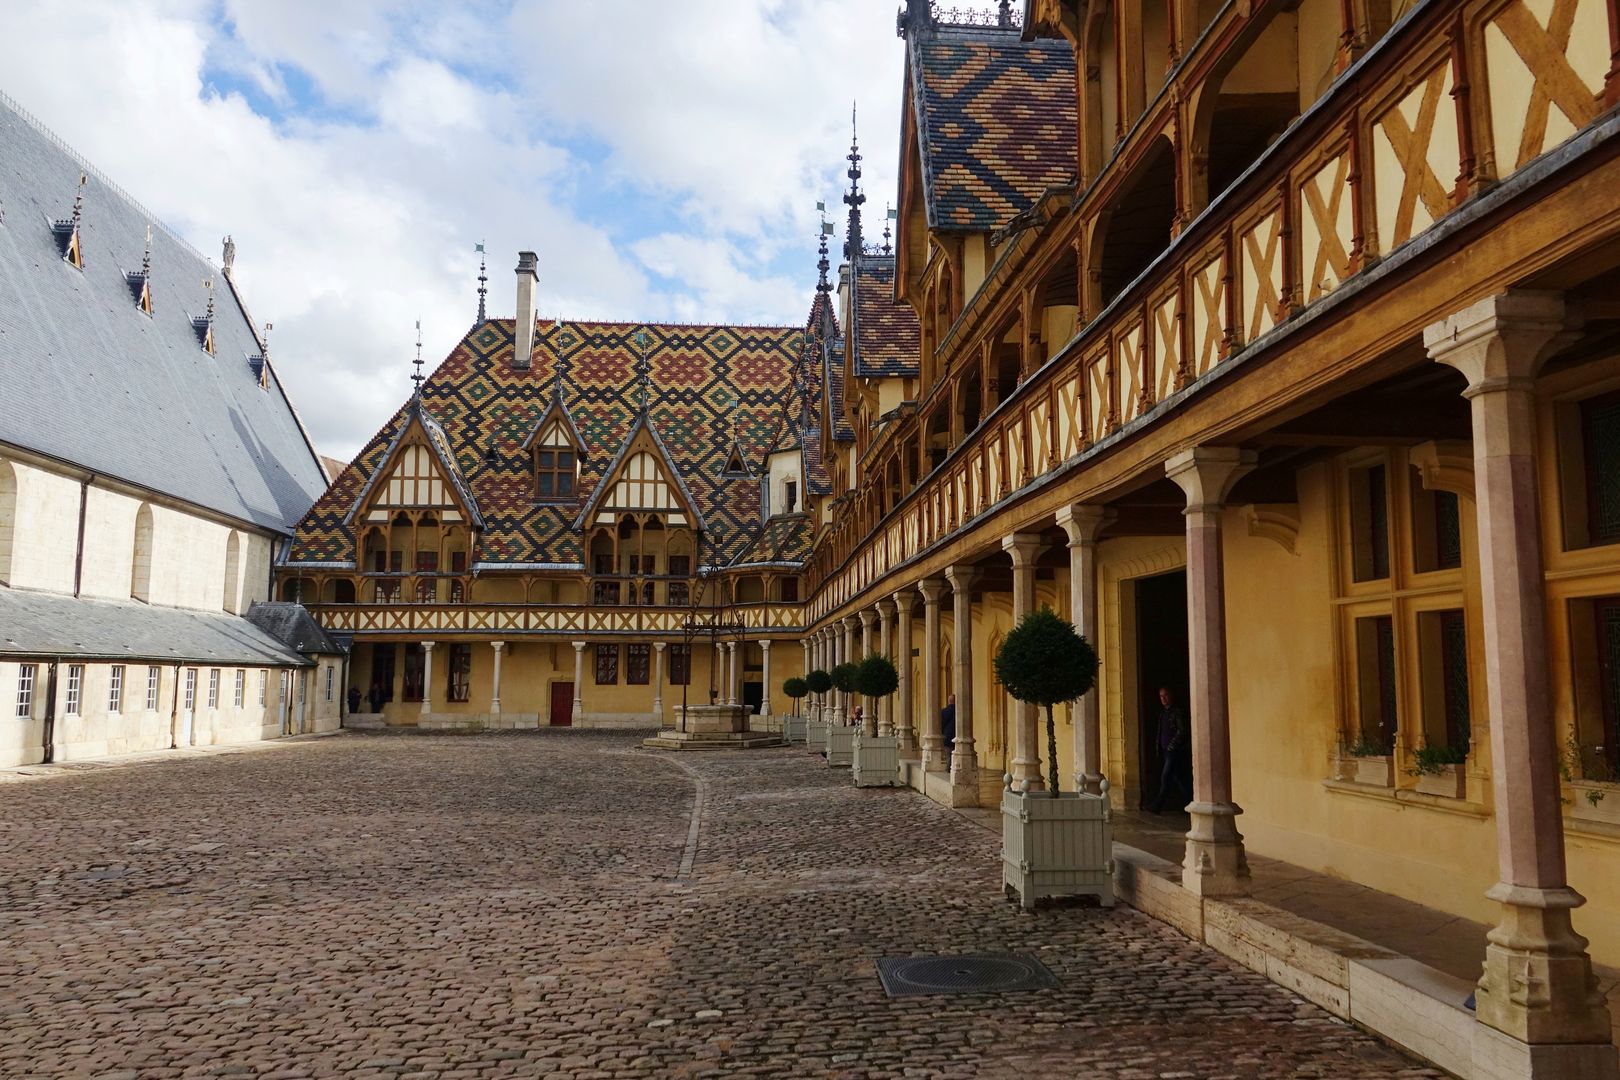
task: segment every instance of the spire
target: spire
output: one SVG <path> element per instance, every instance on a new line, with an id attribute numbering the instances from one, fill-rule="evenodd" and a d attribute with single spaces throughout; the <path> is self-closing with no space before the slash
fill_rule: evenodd
<path id="1" fill-rule="evenodd" d="M 149 223 L 146 228 L 144 253 L 140 271 L 126 273 L 126 280 L 134 300 L 140 310 L 150 316 L 153 312 L 152 297 L 150 283 L 152 255 L 152 229 Z"/>
<path id="2" fill-rule="evenodd" d="M 51 227 L 64 260 L 77 269 L 83 269 L 84 263 L 80 231 L 82 220 L 85 187 L 87 183 L 87 174 L 81 171 L 70 218 L 51 221 Z"/>
<path id="3" fill-rule="evenodd" d="M 830 265 L 828 254 L 828 236 L 832 227 L 830 223 L 823 222 L 820 229 L 819 241 L 818 276 L 817 293 L 828 294 L 831 288 L 828 276 Z"/>
<path id="4" fill-rule="evenodd" d="M 203 285 L 208 291 L 208 297 L 205 316 L 192 318 L 192 326 L 201 347 L 211 355 L 215 352 L 213 327 L 214 319 L 214 279 L 210 277 L 204 280 Z"/>
<path id="5" fill-rule="evenodd" d="M 481 242 L 476 245 L 476 252 L 480 254 L 480 271 L 477 279 L 479 283 L 477 291 L 478 297 L 478 308 L 475 326 L 484 324 L 487 320 L 486 308 L 487 286 L 487 268 L 485 250 L 485 244 Z"/>
<path id="6" fill-rule="evenodd" d="M 415 372 L 411 377 L 414 385 L 413 396 L 413 403 L 419 405 L 421 397 L 421 389 L 424 378 L 422 374 L 422 344 L 421 321 L 416 319 L 416 348 L 414 363 Z"/>
<path id="7" fill-rule="evenodd" d="M 897 18 L 897 36 L 908 38 L 914 34 L 925 34 L 937 25 L 933 0 L 905 0 L 905 5 L 900 11 Z"/>
<path id="8" fill-rule="evenodd" d="M 850 164 L 847 175 L 850 181 L 850 189 L 842 199 L 849 208 L 849 221 L 845 252 L 846 261 L 853 263 L 862 250 L 861 221 L 860 208 L 866 200 L 858 187 L 862 172 L 860 166 L 862 156 L 859 151 L 856 129 L 856 106 L 852 102 L 852 138 L 851 151 L 847 158 Z"/>

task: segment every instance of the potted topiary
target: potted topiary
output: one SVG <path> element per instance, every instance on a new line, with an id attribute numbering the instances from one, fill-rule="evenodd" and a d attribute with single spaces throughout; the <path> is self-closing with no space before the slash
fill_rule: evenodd
<path id="1" fill-rule="evenodd" d="M 899 738 L 894 735 L 869 735 L 857 733 L 853 744 L 852 771 L 856 786 L 893 786 L 899 784 Z M 875 711 L 882 701 L 898 690 L 899 676 L 895 664 L 882 654 L 872 654 L 865 657 L 857 667 L 854 683 L 856 691 L 871 701 Z"/>
<path id="2" fill-rule="evenodd" d="M 783 682 L 783 694 L 793 701 L 793 712 L 783 720 L 783 733 L 784 741 L 790 744 L 805 741 L 805 719 L 800 712 L 800 702 L 810 691 L 805 679 L 798 677 L 790 677 Z"/>
<path id="3" fill-rule="evenodd" d="M 825 695 L 832 687 L 832 679 L 827 671 L 820 669 L 812 670 L 806 677 L 805 681 L 810 691 L 817 696 L 817 703 L 813 706 L 814 714 L 806 723 L 806 747 L 814 752 L 821 753 L 825 751 L 829 712 L 825 702 Z"/>
<path id="4" fill-rule="evenodd" d="M 1432 745 L 1426 741 L 1413 752 L 1413 765 L 1406 771 L 1416 778 L 1415 788 L 1418 792 L 1461 800 L 1466 794 L 1466 774 L 1464 768 L 1468 753 L 1467 748 L 1447 745 Z"/>
<path id="5" fill-rule="evenodd" d="M 1002 798 L 1004 889 L 1018 895 L 1027 910 L 1041 897 L 1095 895 L 1105 907 L 1114 904 L 1111 822 L 1107 780 L 1102 782 L 1100 795 L 1060 790 L 1053 706 L 1077 699 L 1093 689 L 1098 666 L 1096 651 L 1074 627 L 1044 606 L 1024 617 L 1004 640 L 994 659 L 994 673 L 1012 698 L 1044 709 L 1048 754 L 1048 785 L 1045 791 L 1015 790 L 1008 776 Z"/>
<path id="6" fill-rule="evenodd" d="M 854 727 L 850 725 L 847 712 L 834 706 L 835 720 L 827 728 L 827 764 L 831 767 L 848 767 L 852 764 Z M 833 687 L 840 695 L 848 695 L 854 692 L 854 682 L 857 669 L 854 663 L 843 663 L 834 667 L 830 674 Z"/>

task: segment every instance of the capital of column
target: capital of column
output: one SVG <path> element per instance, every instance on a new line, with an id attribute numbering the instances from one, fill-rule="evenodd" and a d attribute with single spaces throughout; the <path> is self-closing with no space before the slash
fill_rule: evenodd
<path id="1" fill-rule="evenodd" d="M 1510 290 L 1482 300 L 1424 329 L 1424 344 L 1431 359 L 1459 370 L 1469 382 L 1464 396 L 1529 384 L 1549 357 L 1566 344 L 1580 324 L 1579 313 L 1571 310 L 1561 292 L 1534 290 Z"/>
<path id="2" fill-rule="evenodd" d="M 1065 530 L 1070 548 L 1095 545 L 1100 530 L 1117 520 L 1117 512 L 1109 507 L 1091 504 L 1073 504 L 1057 510 L 1056 521 Z"/>
<path id="3" fill-rule="evenodd" d="M 903 619 L 912 616 L 918 594 L 908 591 L 902 590 L 893 593 L 891 603 L 898 616 Z"/>
<path id="4" fill-rule="evenodd" d="M 421 641 L 420 646 L 424 652 L 431 652 L 435 646 L 436 643 L 432 641 Z"/>
<path id="5" fill-rule="evenodd" d="M 858 631 L 860 627 L 860 618 L 856 615 L 852 615 L 842 618 L 841 623 L 847 631 L 851 632 Z"/>
<path id="6" fill-rule="evenodd" d="M 758 643 L 763 652 L 768 653 L 770 650 L 772 643 L 770 639 L 761 639 Z"/>
<path id="7" fill-rule="evenodd" d="M 875 605 L 877 612 L 877 616 L 880 623 L 891 621 L 895 614 L 897 605 L 893 600 L 887 599 L 877 601 Z"/>
<path id="8" fill-rule="evenodd" d="M 954 593 L 962 593 L 971 590 L 981 577 L 981 571 L 976 567 L 965 565 L 954 565 L 946 568 L 945 575 Z"/>
<path id="9" fill-rule="evenodd" d="M 919 593 L 924 600 L 926 606 L 937 607 L 941 604 L 949 586 L 947 582 L 936 578 L 931 578 L 918 582 L 917 587 Z"/>
<path id="10" fill-rule="evenodd" d="M 583 641 L 575 641 L 571 643 L 576 653 L 582 653 L 587 646 L 587 642 Z"/>
<path id="11" fill-rule="evenodd" d="M 1253 451 L 1230 447 L 1198 446 L 1183 451 L 1166 460 L 1166 476 L 1181 487 L 1187 498 L 1187 513 L 1220 509 L 1238 480 L 1255 468 L 1259 456 Z"/>
<path id="12" fill-rule="evenodd" d="M 870 630 L 877 619 L 877 613 L 871 609 L 863 609 L 858 615 L 862 630 Z"/>
<path id="13" fill-rule="evenodd" d="M 492 649 L 497 653 L 501 653 L 505 648 L 507 643 L 503 641 L 493 641 L 489 643 Z"/>
<path id="14" fill-rule="evenodd" d="M 653 642 L 653 647 L 656 652 L 664 652 L 667 643 L 660 641 Z"/>
<path id="15" fill-rule="evenodd" d="M 1002 548 L 1011 556 L 1013 568 L 1017 570 L 1032 567 L 1045 546 L 1040 534 L 1024 533 L 1015 533 L 1002 539 Z"/>

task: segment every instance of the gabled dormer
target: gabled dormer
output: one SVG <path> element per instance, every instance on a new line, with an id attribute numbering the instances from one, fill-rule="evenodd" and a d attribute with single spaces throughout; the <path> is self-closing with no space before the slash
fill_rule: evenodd
<path id="1" fill-rule="evenodd" d="M 577 527 L 588 529 L 598 524 L 611 525 L 623 514 L 657 514 L 665 527 L 702 529 L 704 525 L 700 510 L 683 481 L 671 455 L 644 412 L 637 418 L 618 454 L 608 466 L 577 521 Z"/>
<path id="2" fill-rule="evenodd" d="M 50 227 L 64 261 L 82 271 L 84 267 L 84 256 L 81 232 L 84 192 L 88 176 L 81 171 L 77 191 L 70 218 L 51 220 Z"/>
<path id="3" fill-rule="evenodd" d="M 415 398 L 407 408 L 405 420 L 386 453 L 353 504 L 345 521 L 347 525 L 384 524 L 402 512 L 412 515 L 430 513 L 436 521 L 451 525 L 466 525 L 480 531 L 484 524 L 472 494 L 455 462 L 443 431 Z"/>
<path id="4" fill-rule="evenodd" d="M 547 502 L 572 502 L 578 495 L 580 470 L 586 454 L 583 440 L 560 393 L 554 393 L 551 404 L 521 445 L 522 451 L 529 456 L 536 500 Z"/>

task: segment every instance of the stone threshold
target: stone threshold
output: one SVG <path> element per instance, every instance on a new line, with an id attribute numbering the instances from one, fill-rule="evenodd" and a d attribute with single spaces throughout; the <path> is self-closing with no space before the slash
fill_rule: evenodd
<path id="1" fill-rule="evenodd" d="M 1204 899 L 1182 887 L 1180 864 L 1117 841 L 1113 845 L 1116 897 L 1331 1013 L 1465 1080 L 1502 1080 L 1533 1075 L 1599 1080 L 1613 1076 L 1587 1048 L 1530 1048 L 1476 1021 L 1466 1004 L 1475 984 L 1396 951 L 1323 923 L 1252 898 Z M 964 819 L 999 835 L 999 813 L 979 808 L 958 809 Z"/>

